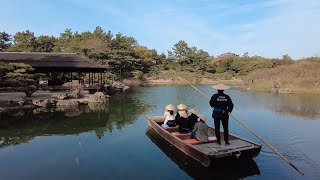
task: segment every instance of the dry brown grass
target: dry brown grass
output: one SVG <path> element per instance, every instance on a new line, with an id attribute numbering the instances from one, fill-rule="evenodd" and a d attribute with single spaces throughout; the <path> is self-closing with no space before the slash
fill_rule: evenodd
<path id="1" fill-rule="evenodd" d="M 255 90 L 260 90 L 269 91 L 273 88 L 289 88 L 292 92 L 296 93 L 300 93 L 304 92 L 320 94 L 320 61 L 312 61 L 302 60 L 290 65 L 284 65 L 273 68 L 256 70 L 243 77 L 244 81 L 249 88 Z"/>

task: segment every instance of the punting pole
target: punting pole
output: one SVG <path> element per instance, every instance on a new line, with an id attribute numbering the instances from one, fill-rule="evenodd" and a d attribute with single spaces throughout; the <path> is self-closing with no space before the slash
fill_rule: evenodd
<path id="1" fill-rule="evenodd" d="M 304 173 L 296 166 L 289 160 L 285 157 L 278 151 L 274 148 L 266 141 L 262 138 L 260 137 L 248 127 L 242 123 L 242 121 L 230 113 L 228 114 L 232 117 L 241 125 L 256 137 L 260 140 L 266 145 L 276 154 L 279 156 L 291 166 L 302 175 L 304 175 Z M 206 94 L 204 93 L 189 82 L 183 78 L 180 79 L 182 79 L 197 91 L 208 99 L 210 99 L 210 97 Z"/>

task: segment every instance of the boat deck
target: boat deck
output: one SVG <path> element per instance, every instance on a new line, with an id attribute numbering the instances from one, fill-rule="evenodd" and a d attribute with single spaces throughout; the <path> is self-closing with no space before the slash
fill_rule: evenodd
<path id="1" fill-rule="evenodd" d="M 235 140 L 230 140 L 230 145 L 226 146 L 222 144 L 223 145 L 219 145 L 215 143 L 206 143 L 195 145 L 194 146 L 198 149 L 199 149 L 203 152 L 209 155 L 214 155 L 218 157 L 223 157 L 228 155 L 225 153 L 237 153 L 242 150 L 249 149 L 254 147 L 255 146 L 247 142 L 237 139 Z"/>
<path id="2" fill-rule="evenodd" d="M 167 131 L 191 145 L 195 147 L 197 149 L 208 155 L 218 157 L 224 157 L 229 156 L 233 154 L 241 154 L 241 152 L 239 151 L 255 148 L 255 145 L 251 143 L 238 138 L 232 135 L 229 135 L 229 141 L 230 145 L 225 145 L 224 139 L 223 132 L 220 132 L 221 141 L 221 145 L 217 144 L 215 140 L 206 143 L 194 139 L 190 139 L 190 135 L 191 133 L 182 134 L 178 132 L 178 125 L 174 127 L 170 127 L 166 129 Z M 209 132 L 209 137 L 215 137 L 215 133 L 214 129 L 210 127 Z M 156 123 L 160 125 L 160 126 L 164 123 L 160 121 Z"/>
<path id="3" fill-rule="evenodd" d="M 166 129 L 161 126 L 164 121 L 164 116 L 147 116 L 148 123 L 155 131 L 170 143 L 183 152 L 207 167 L 211 164 L 211 162 L 217 159 L 228 158 L 244 159 L 251 158 L 255 157 L 259 155 L 261 149 L 261 145 L 231 134 L 229 134 L 229 139 L 230 145 L 225 145 L 224 139 L 223 132 L 220 132 L 221 141 L 221 145 L 216 143 L 215 130 L 214 128 L 210 127 L 208 134 L 209 134 L 209 142 L 205 142 L 199 141 L 195 139 L 190 139 L 190 133 L 183 134 L 178 132 L 178 126 L 172 127 Z"/>

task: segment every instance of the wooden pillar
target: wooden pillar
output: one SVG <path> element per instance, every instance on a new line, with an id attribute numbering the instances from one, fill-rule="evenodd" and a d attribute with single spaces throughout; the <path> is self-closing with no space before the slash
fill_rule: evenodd
<path id="1" fill-rule="evenodd" d="M 103 84 L 102 73 L 103 72 L 100 72 L 100 76 L 101 84 Z"/>
<path id="2" fill-rule="evenodd" d="M 98 87 L 100 87 L 100 81 L 99 72 L 98 75 Z"/>
<path id="3" fill-rule="evenodd" d="M 93 72 L 92 74 L 92 83 L 94 86 L 94 80 L 95 76 L 94 78 L 95 74 Z"/>
<path id="4" fill-rule="evenodd" d="M 90 77 L 91 79 L 90 75 L 90 71 L 89 74 L 89 79 L 88 77 L 89 81 L 89 87 L 91 85 L 90 82 Z"/>
<path id="5" fill-rule="evenodd" d="M 70 73 L 71 83 L 73 79 L 72 78 L 72 72 L 70 72 Z"/>

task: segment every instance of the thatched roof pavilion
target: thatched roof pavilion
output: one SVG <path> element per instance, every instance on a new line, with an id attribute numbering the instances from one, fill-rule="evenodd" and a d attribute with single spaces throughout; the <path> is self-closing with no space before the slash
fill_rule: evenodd
<path id="1" fill-rule="evenodd" d="M 98 63 L 94 62 L 87 58 L 73 53 L 50 53 L 28 52 L 0 52 L 0 62 L 9 63 L 22 63 L 31 65 L 35 70 L 35 72 L 45 73 L 49 77 L 53 73 L 61 73 L 66 74 L 68 81 L 72 81 L 74 77 L 73 78 L 73 73 L 85 73 L 89 74 L 88 80 L 88 84 L 91 85 L 97 84 L 99 87 L 103 82 L 104 78 L 102 73 L 107 70 L 104 66 Z"/>
<path id="2" fill-rule="evenodd" d="M 103 66 L 99 64 L 94 62 L 87 58 L 73 53 L 48 53 L 26 52 L 0 52 L 0 62 L 11 63 L 23 63 L 31 65 L 37 72 L 102 72 L 106 70 Z"/>

